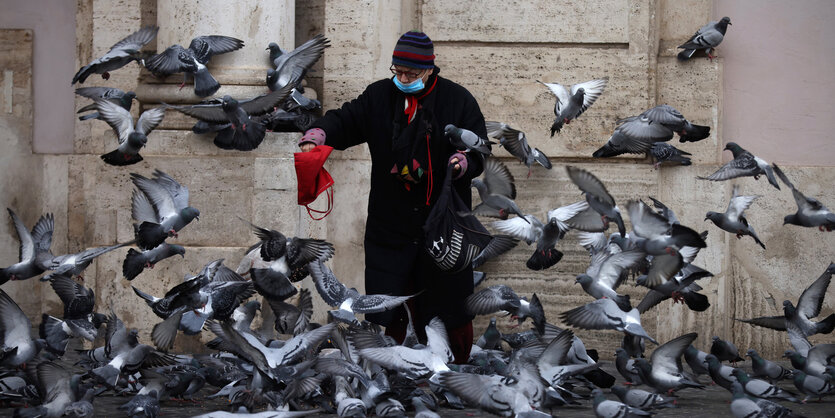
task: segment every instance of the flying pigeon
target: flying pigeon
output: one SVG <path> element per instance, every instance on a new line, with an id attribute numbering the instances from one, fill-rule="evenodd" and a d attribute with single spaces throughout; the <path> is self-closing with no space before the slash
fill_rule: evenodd
<path id="1" fill-rule="evenodd" d="M 616 290 L 625 278 L 623 272 L 645 257 L 644 253 L 636 250 L 630 250 L 611 253 L 607 251 L 602 251 L 594 255 L 586 272 L 577 276 L 575 282 L 581 284 L 584 291 L 596 299 L 609 298 L 616 302 L 619 308 L 625 312 L 632 310 L 629 295 L 618 295 Z"/>
<path id="2" fill-rule="evenodd" d="M 465 301 L 465 308 L 467 313 L 473 315 L 487 315 L 502 310 L 510 313 L 512 319 L 517 319 L 520 325 L 526 318 L 531 317 L 536 327 L 540 332 L 544 332 L 545 322 L 545 317 L 543 308 L 538 298 L 534 292 L 529 303 L 526 298 L 520 298 L 509 286 L 503 285 L 494 285 L 479 291 L 467 297 Z"/>
<path id="3" fill-rule="evenodd" d="M 601 232 L 607 229 L 610 222 L 616 222 L 621 236 L 625 236 L 626 232 L 621 213 L 614 199 L 600 180 L 590 172 L 574 166 L 566 166 L 569 178 L 585 195 L 589 208 L 577 214 L 566 222 L 572 228 L 588 232 Z"/>
<path id="4" fill-rule="evenodd" d="M 660 105 L 645 111 L 639 115 L 626 118 L 617 121 L 618 125 L 609 139 L 602 147 L 593 153 L 594 158 L 611 157 L 626 153 L 640 154 L 653 151 L 654 145 L 668 141 L 678 134 L 680 142 L 694 142 L 709 137 L 710 127 L 692 124 L 682 116 L 678 110 L 668 105 Z M 676 148 L 669 145 L 658 145 L 670 152 Z"/>
<path id="5" fill-rule="evenodd" d="M 654 256 L 650 269 L 647 275 L 646 286 L 652 288 L 672 278 L 683 266 L 684 261 L 682 253 L 690 253 L 689 248 L 703 248 L 707 246 L 702 235 L 692 229 L 677 223 L 672 223 L 667 219 L 655 212 L 642 201 L 638 200 L 628 202 L 627 208 L 635 235 L 643 239 L 637 242 L 637 246 L 646 253 Z"/>
<path id="6" fill-rule="evenodd" d="M 19 249 L 19 262 L 0 270 L 0 285 L 10 280 L 25 280 L 41 274 L 51 266 L 53 257 L 50 250 L 54 225 L 54 218 L 52 214 L 42 215 L 33 227 L 31 233 L 12 209 L 6 208 L 12 220 L 20 242 Z"/>
<path id="7" fill-rule="evenodd" d="M 244 46 L 244 41 L 232 37 L 215 35 L 193 37 L 188 49 L 184 48 L 178 44 L 168 47 L 165 51 L 150 58 L 145 62 L 145 66 L 156 76 L 163 77 L 182 72 L 185 76 L 180 88 L 185 86 L 187 74 L 192 74 L 194 79 L 194 93 L 200 97 L 206 97 L 215 93 L 221 86 L 209 72 L 206 66 L 212 56 L 238 50 Z"/>
<path id="8" fill-rule="evenodd" d="M 780 188 L 774 175 L 772 167 L 764 160 L 752 154 L 733 142 L 729 142 L 724 149 L 731 150 L 734 158 L 708 177 L 704 177 L 698 176 L 697 178 L 704 180 L 721 181 L 739 177 L 752 176 L 757 180 L 759 176 L 765 174 L 770 184 L 779 190 Z"/>
<path id="9" fill-rule="evenodd" d="M 623 311 L 614 300 L 607 298 L 603 298 L 579 307 L 563 312 L 560 316 L 566 324 L 582 329 L 610 329 L 624 332 L 647 339 L 652 342 L 658 344 L 657 341 L 647 334 L 641 325 L 640 316 L 636 308 L 629 311 Z"/>
<path id="10" fill-rule="evenodd" d="M 691 58 L 699 50 L 705 50 L 710 60 L 716 57 L 710 53 L 714 49 L 722 42 L 728 26 L 731 22 L 729 17 L 723 17 L 719 22 L 712 21 L 702 27 L 687 41 L 677 48 L 684 50 L 677 54 L 678 60 L 685 61 Z"/>
<path id="11" fill-rule="evenodd" d="M 728 232 L 734 233 L 739 240 L 743 235 L 751 236 L 764 250 L 766 247 L 756 234 L 753 228 L 743 215 L 745 210 L 749 208 L 753 201 L 760 197 L 756 195 L 748 196 L 740 196 L 738 192 L 738 185 L 734 185 L 731 198 L 728 207 L 724 213 L 720 213 L 711 211 L 707 212 L 705 220 L 710 220 L 718 227 Z"/>
<path id="12" fill-rule="evenodd" d="M 525 133 L 517 130 L 501 122 L 487 121 L 486 126 L 488 137 L 498 139 L 501 147 L 503 147 L 512 155 L 518 159 L 529 168 L 528 177 L 530 177 L 533 163 L 535 162 L 547 169 L 552 169 L 552 164 L 546 155 L 536 147 L 532 149 L 528 143 Z"/>
<path id="13" fill-rule="evenodd" d="M 274 329 L 281 334 L 287 334 L 298 335 L 305 331 L 307 328 L 313 313 L 313 305 L 311 293 L 308 289 L 303 288 L 299 290 L 297 301 L 298 305 L 296 306 L 271 298 L 266 298 L 275 316 Z"/>
<path id="14" fill-rule="evenodd" d="M 92 289 L 86 287 L 64 275 L 57 275 L 50 280 L 50 284 L 63 303 L 64 307 L 63 320 L 44 314 L 40 328 L 41 338 L 45 339 L 48 348 L 63 355 L 70 337 L 80 337 L 92 342 L 98 334 L 98 328 L 104 321 L 104 315 L 94 313 L 95 301 L 95 295 Z"/>
<path id="15" fill-rule="evenodd" d="M 272 111 L 286 99 L 291 91 L 291 86 L 285 86 L 280 89 L 251 99 L 237 100 L 226 94 L 220 99 L 193 105 L 170 106 L 170 108 L 210 124 L 229 125 L 219 130 L 214 140 L 215 145 L 222 149 L 245 151 L 249 151 L 258 147 L 265 137 L 266 127 L 258 120 L 252 118 Z"/>
<path id="16" fill-rule="evenodd" d="M 117 88 L 107 87 L 83 87 L 75 89 L 75 94 L 94 100 L 104 100 L 112 102 L 122 107 L 130 113 L 132 106 L 132 101 L 136 98 L 136 94 L 132 91 L 125 92 Z M 101 119 L 100 115 L 97 111 L 95 102 L 78 110 L 77 113 L 88 112 L 92 112 L 78 117 L 82 121 L 90 119 Z"/>
<path id="17" fill-rule="evenodd" d="M 478 192 L 481 202 L 473 208 L 472 214 L 482 216 L 494 217 L 506 220 L 510 214 L 515 214 L 524 219 L 524 214 L 514 201 L 516 197 L 516 188 L 514 179 L 507 167 L 498 160 L 493 158 L 486 158 L 484 162 L 483 179 L 475 178 L 470 183 Z"/>
<path id="18" fill-rule="evenodd" d="M 78 398 L 76 391 L 79 384 L 78 379 L 58 363 L 50 361 L 45 361 L 37 365 L 36 370 L 37 393 L 41 401 L 40 405 L 15 410 L 15 417 L 41 417 L 84 416 L 71 413 L 75 410 L 73 406 Z M 85 396 L 84 398 L 89 406 L 89 411 L 92 417 L 92 407 L 88 402 L 93 398 Z M 74 406 L 81 408 L 80 404 Z"/>
<path id="19" fill-rule="evenodd" d="M 641 301 L 637 307 L 639 312 L 643 313 L 665 300 L 672 298 L 675 303 L 682 302 L 686 304 L 691 310 L 699 312 L 705 311 L 710 305 L 707 296 L 697 292 L 703 289 L 695 283 L 696 280 L 706 277 L 713 277 L 712 273 L 692 264 L 687 264 L 671 279 L 652 288 Z M 640 285 L 646 285 L 646 276 L 637 277 L 636 283 Z"/>
<path id="20" fill-rule="evenodd" d="M 53 257 L 52 262 L 47 268 L 53 272 L 40 278 L 41 281 L 48 281 L 56 276 L 65 275 L 71 278 L 75 277 L 79 277 L 83 280 L 81 275 L 84 271 L 92 262 L 97 257 L 104 254 L 132 243 L 131 241 L 126 243 L 90 248 L 77 253 L 64 255 Z"/>
<path id="21" fill-rule="evenodd" d="M 153 269 L 157 263 L 169 257 L 176 255 L 181 255 L 184 259 L 185 247 L 174 244 L 163 243 L 149 250 L 138 251 L 133 248 L 129 249 L 122 266 L 123 276 L 130 281 L 134 279 L 147 268 Z"/>
<path id="22" fill-rule="evenodd" d="M 131 179 L 136 188 L 132 197 L 132 217 L 135 222 L 134 227 L 136 243 L 142 250 L 150 250 L 160 245 L 170 236 L 177 236 L 178 231 L 195 219 L 199 219 L 200 211 L 188 205 L 189 197 L 189 191 L 187 187 L 183 186 L 167 174 L 159 170 L 155 170 L 152 178 L 150 179 L 136 173 L 131 173 Z"/>
<path id="23" fill-rule="evenodd" d="M 679 135 L 679 142 L 696 142 L 708 137 L 710 133 L 710 126 L 695 125 L 689 122 L 678 110 L 671 106 L 666 104 L 662 104 L 654 107 L 643 112 L 640 116 L 645 116 L 651 123 L 661 125 L 666 128 Z"/>
<path id="24" fill-rule="evenodd" d="M 0 288 L 0 365 L 8 367 L 17 367 L 33 359 L 43 347 L 40 341 L 31 339 L 31 322 L 10 296 Z"/>
<path id="25" fill-rule="evenodd" d="M 288 52 L 283 50 L 275 43 L 270 43 L 266 49 L 270 51 L 270 60 L 275 68 L 267 71 L 266 83 L 271 91 L 279 90 L 285 86 L 290 85 L 294 88 L 298 88 L 309 69 L 320 59 L 324 52 L 324 49 L 330 46 L 329 41 L 324 35 L 318 34 L 293 50 Z"/>
<path id="26" fill-rule="evenodd" d="M 532 410 L 530 399 L 523 394 L 516 386 L 506 384 L 504 379 L 500 376 L 494 375 L 481 375 L 449 371 L 440 374 L 440 383 L 469 403 L 477 406 L 483 410 L 504 417 L 509 417 Z"/>
<path id="27" fill-rule="evenodd" d="M 140 29 L 121 40 L 112 46 L 110 50 L 103 56 L 94 60 L 89 64 L 81 68 L 74 76 L 71 84 L 78 82 L 83 84 L 89 76 L 95 73 L 101 74 L 103 79 L 107 80 L 110 76 L 109 72 L 120 68 L 135 60 L 141 63 L 140 49 L 155 37 L 159 28 L 155 26 L 149 26 Z"/>
<path id="28" fill-rule="evenodd" d="M 134 125 L 130 112 L 120 105 L 108 100 L 97 99 L 95 103 L 99 118 L 108 123 L 116 134 L 119 144 L 117 149 L 108 153 L 101 155 L 102 160 L 111 165 L 122 166 L 136 164 L 144 159 L 138 152 L 147 144 L 147 135 L 162 122 L 165 112 L 165 107 L 158 107 L 144 111 Z"/>
<path id="29" fill-rule="evenodd" d="M 652 144 L 650 150 L 650 154 L 655 160 L 653 167 L 657 169 L 665 163 L 679 164 L 684 166 L 688 166 L 692 164 L 691 160 L 687 157 L 693 155 L 664 142 L 657 142 Z"/>
<path id="30" fill-rule="evenodd" d="M 704 386 L 685 377 L 681 365 L 681 357 L 687 347 L 698 337 L 698 333 L 689 333 L 671 340 L 657 348 L 651 355 L 651 364 L 644 359 L 636 359 L 634 367 L 640 376 L 643 382 L 658 392 L 673 391 L 688 388 L 704 388 Z"/>
<path id="31" fill-rule="evenodd" d="M 145 367 L 155 367 L 174 364 L 174 357 L 169 355 L 157 352 L 150 346 L 138 342 L 136 330 L 128 331 L 124 324 L 112 311 L 107 321 L 104 351 L 106 356 L 105 365 L 92 369 L 92 374 L 103 383 L 110 387 L 114 387 L 122 373 L 132 374 Z"/>
<path id="32" fill-rule="evenodd" d="M 447 124 L 444 129 L 444 133 L 454 147 L 460 151 L 473 151 L 478 152 L 485 156 L 488 156 L 492 154 L 491 145 L 492 142 L 487 139 L 479 137 L 478 135 L 473 132 L 463 128 L 459 128 L 452 124 Z"/>
<path id="33" fill-rule="evenodd" d="M 786 215 L 784 218 L 784 224 L 790 224 L 807 227 L 817 227 L 821 230 L 832 231 L 835 227 L 835 215 L 819 201 L 812 197 L 807 197 L 797 190 L 780 168 L 775 164 L 773 164 L 773 170 L 782 181 L 791 188 L 794 199 L 798 209 L 795 214 Z"/>
<path id="34" fill-rule="evenodd" d="M 592 80 L 577 84 L 567 87 L 557 83 L 546 83 L 538 80 L 536 81 L 546 86 L 549 90 L 556 97 L 556 101 L 554 109 L 555 119 L 550 129 L 551 137 L 557 132 L 561 130 L 563 125 L 569 123 L 578 117 L 596 101 L 606 88 L 608 81 L 608 77 L 603 77 L 605 78 Z"/>

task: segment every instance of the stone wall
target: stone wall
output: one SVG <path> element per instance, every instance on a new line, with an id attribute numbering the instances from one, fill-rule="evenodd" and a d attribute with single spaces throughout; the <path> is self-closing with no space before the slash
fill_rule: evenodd
<path id="1" fill-rule="evenodd" d="M 723 16 L 724 1 L 701 0 L 485 1 L 464 6 L 448 1 L 411 1 L 318 0 L 309 2 L 236 2 L 228 12 L 238 17 L 223 27 L 224 34 L 247 38 L 246 50 L 230 54 L 209 66 L 224 86 L 218 94 L 247 95 L 260 94 L 267 61 L 263 48 L 271 41 L 299 44 L 321 32 L 332 42 L 306 83 L 329 110 L 358 95 L 368 83 L 389 76 L 390 55 L 399 34 L 414 28 L 425 30 L 434 41 L 441 74 L 470 89 L 488 120 L 500 120 L 526 132 L 530 143 L 546 152 L 555 164 L 550 171 L 535 166 L 531 174 L 501 149 L 495 151 L 517 179 L 519 206 L 540 217 L 548 210 L 582 198 L 563 170 L 566 163 L 582 166 L 601 178 L 623 208 L 629 199 L 656 197 L 674 209 L 684 224 L 709 232 L 708 246 L 695 261 L 716 275 L 701 282 L 713 306 L 699 314 L 667 301 L 643 316 L 646 329 L 661 342 L 691 330 L 700 332 L 699 347 L 706 348 L 710 336 L 719 335 L 776 357 L 789 345 L 784 335 L 734 322 L 732 318 L 780 314 L 782 299 L 794 299 L 832 261 L 833 235 L 781 224 L 782 216 L 796 210 L 790 192 L 747 178 L 717 184 L 694 178 L 711 173 L 729 157 L 724 152 L 725 96 L 739 93 L 723 84 L 726 61 L 737 57 L 720 46 L 718 60 L 676 61 L 676 47 L 709 19 Z M 143 162 L 125 169 L 106 166 L 97 156 L 116 145 L 108 126 L 99 122 L 75 122 L 72 156 L 31 153 L 32 122 L 44 120 L 29 110 L 16 108 L 11 116 L 4 115 L 4 168 L 4 203 L 16 209 L 29 226 L 44 212 L 56 213 L 56 253 L 130 240 L 130 171 L 147 175 L 159 167 L 189 187 L 193 205 L 201 210 L 201 219 L 186 228 L 176 242 L 188 248 L 184 259 L 169 259 L 130 283 L 120 277 L 124 248 L 104 256 L 88 269 L 85 283 L 97 292 L 99 310 L 113 309 L 130 326 L 138 327 L 145 342 L 156 317 L 130 290 L 130 284 L 157 296 L 213 259 L 222 258 L 234 268 L 255 237 L 238 217 L 291 234 L 329 239 L 338 249 L 332 263 L 336 274 L 346 284 L 363 289 L 363 240 L 370 162 L 365 146 L 333 154 L 327 166 L 336 180 L 334 212 L 323 222 L 312 222 L 297 205 L 292 156 L 298 135 L 270 133 L 256 152 L 221 151 L 206 137 L 189 133 L 190 119 L 169 111 L 162 126 L 150 136 Z M 166 21 L 158 40 L 186 43 L 188 28 L 212 27 L 196 11 L 157 13 L 167 7 L 190 7 L 168 0 L 119 1 L 78 0 L 76 10 L 76 68 L 103 54 L 114 42 L 142 26 Z M 712 126 L 711 136 L 700 143 L 674 144 L 693 154 L 693 166 L 653 170 L 647 159 L 631 155 L 603 161 L 589 157 L 610 136 L 617 120 L 663 102 L 675 106 L 692 122 Z M 533 248 L 523 245 L 484 267 L 488 285 L 507 283 L 523 296 L 536 292 L 545 305 L 547 318 L 558 324 L 558 313 L 592 300 L 573 281 L 589 261 L 571 233 L 559 247 L 566 255 L 558 265 L 541 273 L 523 267 Z M 609 87 L 593 107 L 551 139 L 548 130 L 553 118 L 553 97 L 537 80 L 569 84 L 609 76 Z M 165 103 L 195 102 L 189 88 L 177 91 L 180 76 L 158 81 L 132 63 L 104 83 L 95 75 L 88 83 L 136 90 L 143 105 L 133 113 Z M 725 210 L 733 183 L 741 185 L 743 193 L 763 195 L 746 214 L 769 249 L 764 251 L 748 238 L 738 240 L 703 220 L 706 210 Z M 832 167 L 774 156 L 802 192 L 835 206 Z M 60 305 L 49 287 L 32 281 L 4 285 L 37 324 L 41 310 L 60 315 Z M 577 332 L 606 357 L 621 340 L 618 332 Z M 10 222 L 1 224 L 3 261 L 9 265 L 18 251 Z M 251 27 L 244 17 L 273 16 L 279 6 L 289 17 L 281 27 L 269 27 L 272 19 Z M 753 152 L 783 138 L 764 136 L 732 138 Z M 31 108 L 31 86 L 14 78 L 15 101 Z M 179 337 L 176 349 L 199 350 L 200 339 Z M 729 38 L 745 27 L 745 17 L 733 14 Z M 629 284 L 620 289 L 638 302 L 645 290 Z M 314 295 L 318 321 L 324 321 L 325 305 Z M 835 304 L 831 295 L 824 305 L 823 316 L 831 313 Z M 482 330 L 489 318 L 477 318 L 476 334 Z M 16 65 L 24 65 L 32 59 L 24 51 Z M 146 48 L 159 50 L 167 46 L 154 41 Z M 792 143 L 803 144 L 803 134 Z M 512 330 L 500 320 L 504 332 Z"/>

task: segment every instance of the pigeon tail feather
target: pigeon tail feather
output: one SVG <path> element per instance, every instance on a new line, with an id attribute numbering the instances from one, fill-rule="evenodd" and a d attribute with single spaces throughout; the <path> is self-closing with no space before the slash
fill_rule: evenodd
<path id="1" fill-rule="evenodd" d="M 689 308 L 694 311 L 701 312 L 705 311 L 710 305 L 709 301 L 707 296 L 696 292 L 682 292 L 682 297 Z"/>
<path id="2" fill-rule="evenodd" d="M 193 74 L 194 80 L 194 91 L 197 96 L 202 97 L 206 97 L 211 95 L 218 91 L 221 86 L 213 76 L 209 73 L 207 68 L 201 68 Z"/>
<path id="3" fill-rule="evenodd" d="M 111 152 L 101 155 L 100 157 L 104 162 L 110 165 L 117 166 L 126 166 L 135 164 L 143 161 L 143 157 L 137 153 L 138 154 L 127 154 L 117 149 Z"/>
<path id="4" fill-rule="evenodd" d="M 700 125 L 690 124 L 686 132 L 686 134 L 679 137 L 679 141 L 683 143 L 686 142 L 696 142 L 706 138 L 710 135 L 710 127 Z"/>
<path id="5" fill-rule="evenodd" d="M 551 267 L 559 262 L 563 256 L 563 253 L 555 249 L 550 249 L 546 250 L 536 250 L 526 263 L 526 265 L 529 269 L 537 271 L 546 269 Z"/>
<path id="6" fill-rule="evenodd" d="M 132 248 L 129 249 L 125 259 L 123 262 L 123 276 L 129 281 L 134 279 L 145 269 L 145 264 L 142 259 L 142 253 Z"/>
<path id="7" fill-rule="evenodd" d="M 168 236 L 168 234 L 160 224 L 148 221 L 144 221 L 137 227 L 135 227 L 135 232 L 136 244 L 141 248 L 145 250 L 149 250 L 154 248 L 163 243 Z"/>

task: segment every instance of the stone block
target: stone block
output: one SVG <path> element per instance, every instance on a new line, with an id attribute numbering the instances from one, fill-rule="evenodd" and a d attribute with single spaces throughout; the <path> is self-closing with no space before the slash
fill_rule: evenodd
<path id="1" fill-rule="evenodd" d="M 515 1 L 511 2 L 492 0 L 481 2 L 477 4 L 448 2 L 433 0 L 424 3 L 420 9 L 423 29 L 434 41 L 463 41 L 533 43 L 551 42 L 558 43 L 628 43 L 628 18 L 629 0 L 576 2 L 564 0 L 554 1 Z"/>
<path id="2" fill-rule="evenodd" d="M 299 150 L 297 144 L 301 134 L 297 133 L 283 133 L 273 132 L 267 133 L 264 139 L 257 149 L 250 151 L 242 151 L 226 150 L 219 148 L 213 143 L 214 134 L 204 134 L 200 135 L 189 132 L 165 129 L 152 132 L 145 147 L 141 154 L 150 158 L 172 156 L 193 157 L 197 156 L 229 158 L 252 159 L 259 157 L 280 157 L 289 158 Z"/>
<path id="3" fill-rule="evenodd" d="M 294 162 L 294 158 L 256 158 L 254 161 L 254 187 L 258 189 L 264 189 L 290 191 L 295 193 L 297 185 L 297 181 Z"/>

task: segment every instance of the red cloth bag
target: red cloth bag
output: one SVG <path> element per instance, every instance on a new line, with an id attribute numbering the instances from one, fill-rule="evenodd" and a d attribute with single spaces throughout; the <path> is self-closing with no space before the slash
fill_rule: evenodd
<path id="1" fill-rule="evenodd" d="M 298 188 L 298 204 L 305 206 L 310 217 L 315 220 L 320 220 L 327 216 L 331 211 L 333 207 L 333 191 L 332 186 L 334 182 L 333 178 L 323 166 L 328 157 L 334 148 L 326 145 L 320 145 L 307 152 L 302 152 L 294 153 L 295 168 L 297 176 Z M 309 204 L 315 201 L 318 196 L 327 190 L 328 206 L 327 210 L 323 211 L 310 208 Z M 323 215 L 317 218 L 313 215 L 314 213 Z"/>

